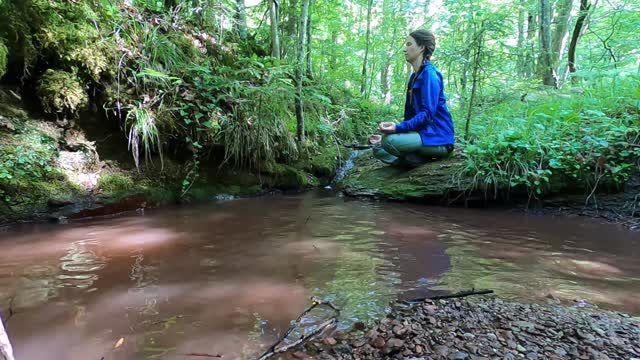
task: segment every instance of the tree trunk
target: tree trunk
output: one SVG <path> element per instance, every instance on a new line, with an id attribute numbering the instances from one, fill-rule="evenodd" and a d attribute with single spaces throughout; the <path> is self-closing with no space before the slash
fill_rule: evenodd
<path id="1" fill-rule="evenodd" d="M 525 45 L 524 23 L 525 11 L 525 0 L 520 0 L 518 11 L 518 31 L 517 48 L 518 54 L 517 58 L 518 63 L 516 68 L 517 74 L 522 76 L 526 74 L 525 65 L 526 48 Z"/>
<path id="2" fill-rule="evenodd" d="M 280 58 L 280 45 L 278 29 L 278 11 L 279 5 L 278 0 L 271 0 L 270 7 L 271 34 L 271 56 L 278 59 Z"/>
<path id="3" fill-rule="evenodd" d="M 459 80 L 459 92 L 461 99 L 459 105 L 462 113 L 467 107 L 468 95 L 467 87 L 468 83 L 468 74 L 471 61 L 471 56 L 473 49 L 474 34 L 469 26 L 470 22 L 462 25 L 461 24 L 460 31 L 463 34 L 461 48 L 465 49 L 462 55 L 463 59 L 461 72 Z"/>
<path id="4" fill-rule="evenodd" d="M 558 71 L 559 63 L 565 48 L 571 10 L 573 6 L 573 0 L 560 0 L 558 7 L 558 15 L 555 20 L 555 29 L 553 33 L 551 45 L 552 55 L 552 67 L 557 75 Z"/>
<path id="5" fill-rule="evenodd" d="M 333 72 L 336 68 L 337 63 L 336 46 L 338 38 L 338 34 L 337 30 L 333 29 L 331 31 L 331 44 L 329 63 L 329 69 Z"/>
<path id="6" fill-rule="evenodd" d="M 0 316 L 0 360 L 15 360 L 14 358 L 13 351 L 8 335 L 5 330 L 2 319 Z"/>
<path id="7" fill-rule="evenodd" d="M 363 63 L 362 72 L 362 80 L 360 92 L 363 97 L 365 94 L 367 78 L 367 70 L 369 50 L 370 37 L 371 27 L 371 14 L 372 10 L 373 0 L 369 0 L 367 10 L 367 22 L 365 51 L 365 55 Z"/>
<path id="8" fill-rule="evenodd" d="M 281 7 L 280 12 L 286 12 L 286 22 L 281 15 L 280 20 L 282 29 L 281 34 L 281 58 L 287 58 L 290 56 L 294 59 L 293 62 L 297 61 L 297 44 L 298 38 L 299 16 L 300 8 L 298 0 L 288 0 L 286 10 Z"/>
<path id="9" fill-rule="evenodd" d="M 587 18 L 590 7 L 589 0 L 581 0 L 580 6 L 580 10 L 575 26 L 573 30 L 572 36 L 569 47 L 568 54 L 568 64 L 567 64 L 570 73 L 576 72 L 575 55 L 577 44 L 585 22 Z"/>
<path id="10" fill-rule="evenodd" d="M 297 29 L 299 24 L 298 17 L 299 6 L 298 5 L 298 0 L 290 0 L 288 6 L 289 8 L 288 13 L 288 17 L 286 23 L 286 32 L 289 37 L 293 39 L 297 39 Z"/>
<path id="11" fill-rule="evenodd" d="M 312 54 L 311 50 L 312 44 L 311 39 L 312 41 L 312 31 L 311 16 L 311 12 L 312 11 L 308 10 L 307 18 L 306 33 L 306 76 L 311 79 L 313 79 L 312 58 Z M 310 8 L 312 4 L 312 0 L 310 0 L 309 6 Z"/>
<path id="12" fill-rule="evenodd" d="M 236 28 L 239 38 L 243 40 L 247 39 L 247 26 L 246 15 L 245 0 L 236 0 Z"/>
<path id="13" fill-rule="evenodd" d="M 553 73 L 551 61 L 551 38 L 550 25 L 551 9 L 549 0 L 540 0 L 540 51 L 538 64 L 539 68 L 538 71 L 545 85 L 556 86 L 556 82 Z"/>
<path id="14" fill-rule="evenodd" d="M 537 12 L 535 9 L 537 6 L 533 9 L 530 8 L 527 19 L 527 43 L 528 41 L 527 51 L 525 55 L 525 74 L 527 78 L 531 78 L 533 76 L 535 67 L 535 59 L 534 55 L 536 51 L 536 43 L 535 41 L 537 32 Z"/>
<path id="15" fill-rule="evenodd" d="M 302 93 L 304 69 L 306 32 L 308 15 L 309 1 L 311 0 L 302 0 L 302 10 L 300 18 L 301 22 L 299 30 L 298 53 L 296 76 L 297 93 L 295 101 L 296 116 L 297 122 L 297 138 L 300 152 L 302 153 L 304 148 L 305 134 L 305 129 L 303 109 L 303 97 Z"/>
<path id="16" fill-rule="evenodd" d="M 475 48 L 473 63 L 472 76 L 472 89 L 471 94 L 468 105 L 468 108 L 465 125 L 465 140 L 469 140 L 469 134 L 470 122 L 473 108 L 478 86 L 479 80 L 479 74 L 481 62 L 481 56 L 484 39 L 484 24 L 483 22 L 479 31 L 481 32 L 476 36 L 477 42 Z"/>
<path id="17" fill-rule="evenodd" d="M 380 72 L 380 88 L 383 100 L 385 105 L 391 105 L 391 89 L 392 67 L 394 56 L 394 49 L 397 45 L 398 37 L 398 29 L 400 25 L 398 21 L 392 21 L 392 38 L 388 45 L 386 52 L 386 55 L 382 64 Z M 396 19 L 399 8 L 401 12 L 404 5 L 404 1 L 401 1 L 399 5 L 396 5 L 395 1 L 391 0 L 385 0 L 383 4 L 383 17 L 387 18 Z"/>

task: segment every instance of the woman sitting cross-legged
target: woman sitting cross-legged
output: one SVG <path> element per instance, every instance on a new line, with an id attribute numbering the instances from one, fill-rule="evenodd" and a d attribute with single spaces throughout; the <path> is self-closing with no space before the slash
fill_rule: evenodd
<path id="1" fill-rule="evenodd" d="M 369 136 L 369 142 L 375 145 L 373 149 L 375 157 L 388 164 L 405 167 L 414 167 L 434 159 L 440 159 L 446 157 L 453 151 L 454 137 L 454 129 L 451 115 L 447 107 L 442 73 L 429 61 L 435 49 L 435 37 L 430 31 L 418 30 L 413 32 L 407 37 L 405 45 L 405 58 L 412 66 L 414 71 L 409 80 L 405 102 L 404 121 L 397 124 L 390 122 L 383 122 L 379 124 L 379 130 L 383 135 L 373 135 Z"/>

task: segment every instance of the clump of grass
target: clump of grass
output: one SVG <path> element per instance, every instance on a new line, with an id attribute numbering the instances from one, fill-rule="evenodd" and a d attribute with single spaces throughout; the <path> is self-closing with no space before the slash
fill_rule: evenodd
<path id="1" fill-rule="evenodd" d="M 142 152 L 146 159 L 151 159 L 152 151 L 157 150 L 160 155 L 161 162 L 163 162 L 162 155 L 162 145 L 160 139 L 160 135 L 156 123 L 156 119 L 153 112 L 146 108 L 140 103 L 138 106 L 130 108 L 127 114 L 126 121 L 126 125 L 128 129 L 128 136 L 129 148 L 133 155 L 136 167 L 139 167 L 140 161 L 140 153 Z"/>

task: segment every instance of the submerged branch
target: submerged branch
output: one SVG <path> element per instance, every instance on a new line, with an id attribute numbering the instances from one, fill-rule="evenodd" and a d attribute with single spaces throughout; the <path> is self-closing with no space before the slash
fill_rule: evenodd
<path id="1" fill-rule="evenodd" d="M 313 304 L 302 313 L 298 317 L 281 338 L 276 342 L 264 353 L 257 360 L 266 360 L 277 354 L 284 353 L 297 346 L 307 341 L 327 328 L 337 323 L 337 318 L 340 314 L 340 309 L 336 307 L 328 301 L 323 301 L 314 297 L 312 298 Z M 327 306 L 336 312 L 336 316 L 320 324 L 315 330 L 292 343 L 281 348 L 277 348 L 291 333 L 299 325 L 302 318 L 315 308 L 321 305 Z"/>
<path id="2" fill-rule="evenodd" d="M 491 294 L 495 292 L 492 290 L 480 290 L 470 289 L 472 290 L 463 291 L 456 293 L 448 295 L 435 296 L 402 301 L 402 303 L 407 304 L 413 304 L 420 303 L 426 300 L 438 300 L 456 298 L 461 298 L 474 295 L 478 295 Z"/>

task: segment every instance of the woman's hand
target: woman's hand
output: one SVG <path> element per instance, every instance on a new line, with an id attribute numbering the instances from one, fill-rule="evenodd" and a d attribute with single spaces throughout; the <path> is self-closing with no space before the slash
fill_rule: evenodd
<path id="1" fill-rule="evenodd" d="M 379 124 L 379 131 L 385 134 L 391 134 L 396 132 L 396 124 L 392 122 L 383 122 Z"/>
<path id="2" fill-rule="evenodd" d="M 380 143 L 382 139 L 382 137 L 381 135 L 373 134 L 375 135 L 370 135 L 368 138 L 369 143 L 373 145 Z"/>

